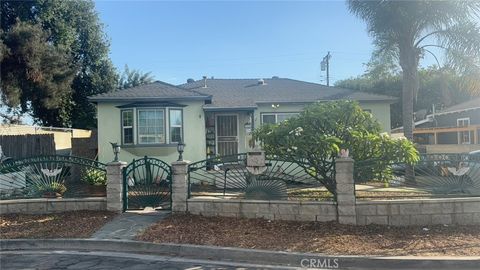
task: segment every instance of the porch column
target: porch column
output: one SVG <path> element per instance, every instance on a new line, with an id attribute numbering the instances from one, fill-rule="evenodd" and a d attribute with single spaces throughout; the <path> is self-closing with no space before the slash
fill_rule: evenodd
<path id="1" fill-rule="evenodd" d="M 185 213 L 187 210 L 188 188 L 188 167 L 189 161 L 176 161 L 172 163 L 172 212 L 177 213 Z"/>
<path id="2" fill-rule="evenodd" d="M 112 162 L 108 163 L 106 168 L 107 174 L 107 184 L 106 188 L 107 198 L 107 210 L 110 211 L 119 213 L 123 212 L 123 176 L 122 169 L 128 164 L 125 162 L 120 161 L 116 162 Z"/>

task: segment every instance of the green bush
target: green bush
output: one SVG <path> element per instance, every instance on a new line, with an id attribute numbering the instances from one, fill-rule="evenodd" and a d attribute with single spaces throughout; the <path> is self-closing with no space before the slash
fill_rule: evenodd
<path id="1" fill-rule="evenodd" d="M 334 101 L 330 102 L 319 102 L 306 107 L 300 114 L 276 125 L 263 125 L 254 131 L 253 136 L 255 140 L 260 142 L 267 154 L 276 155 L 292 162 L 303 164 L 305 171 L 320 182 L 336 197 L 335 190 L 334 161 L 341 149 L 348 149 L 352 158 L 357 162 L 374 159 L 412 163 L 416 162 L 419 158 L 418 153 L 413 144 L 407 140 L 396 140 L 381 132 L 380 124 L 374 119 L 371 113 L 363 111 L 357 102 L 349 101 Z M 373 172 L 389 170 L 388 166 L 382 165 Z"/>
<path id="2" fill-rule="evenodd" d="M 104 171 L 92 168 L 90 168 L 85 170 L 82 176 L 81 180 L 90 184 L 90 185 L 94 185 L 101 186 L 101 185 L 105 186 L 107 181 L 106 177 L 106 173 Z"/>

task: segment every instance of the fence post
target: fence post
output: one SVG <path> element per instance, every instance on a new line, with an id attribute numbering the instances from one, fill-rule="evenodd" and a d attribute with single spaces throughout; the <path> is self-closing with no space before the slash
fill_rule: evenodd
<path id="1" fill-rule="evenodd" d="M 188 187 L 188 167 L 189 161 L 176 161 L 172 163 L 172 212 L 177 213 L 183 213 L 187 212 Z"/>
<path id="2" fill-rule="evenodd" d="M 110 211 L 119 213 L 123 212 L 123 174 L 122 169 L 128 164 L 125 162 L 120 161 L 116 162 L 112 162 L 108 163 L 106 168 L 107 172 L 107 184 L 106 188 L 107 198 L 107 210 Z"/>
<path id="3" fill-rule="evenodd" d="M 346 158 L 337 158 L 335 167 L 336 169 L 336 181 L 337 203 L 338 222 L 342 224 L 356 224 L 356 208 L 355 187 L 353 174 L 354 160 L 348 157 Z"/>

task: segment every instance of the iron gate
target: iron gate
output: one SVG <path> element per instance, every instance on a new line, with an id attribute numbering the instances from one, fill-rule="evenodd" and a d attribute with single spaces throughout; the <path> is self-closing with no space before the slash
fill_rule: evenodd
<path id="1" fill-rule="evenodd" d="M 142 209 L 146 207 L 151 207 L 155 209 L 171 209 L 171 167 L 162 160 L 145 156 L 144 158 L 134 160 L 127 166 L 123 170 L 124 192 L 124 210 L 135 209 Z"/>

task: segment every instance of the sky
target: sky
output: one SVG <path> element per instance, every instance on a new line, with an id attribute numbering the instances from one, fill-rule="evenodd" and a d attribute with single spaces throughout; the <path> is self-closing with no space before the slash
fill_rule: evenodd
<path id="1" fill-rule="evenodd" d="M 321 71 L 320 63 L 329 50 L 332 56 L 330 62 L 330 82 L 362 74 L 365 69 L 364 64 L 369 61 L 373 47 L 364 23 L 348 12 L 345 1 L 287 2 L 257 1 L 238 2 L 226 1 L 205 2 L 165 1 L 96 1 L 96 8 L 105 27 L 105 31 L 111 43 L 111 58 L 115 66 L 121 71 L 127 63 L 130 69 L 138 69 L 144 72 L 151 72 L 155 79 L 175 84 L 185 83 L 188 78 L 200 79 L 204 76 L 219 78 L 268 78 L 276 76 L 326 84 L 326 73 Z"/>

